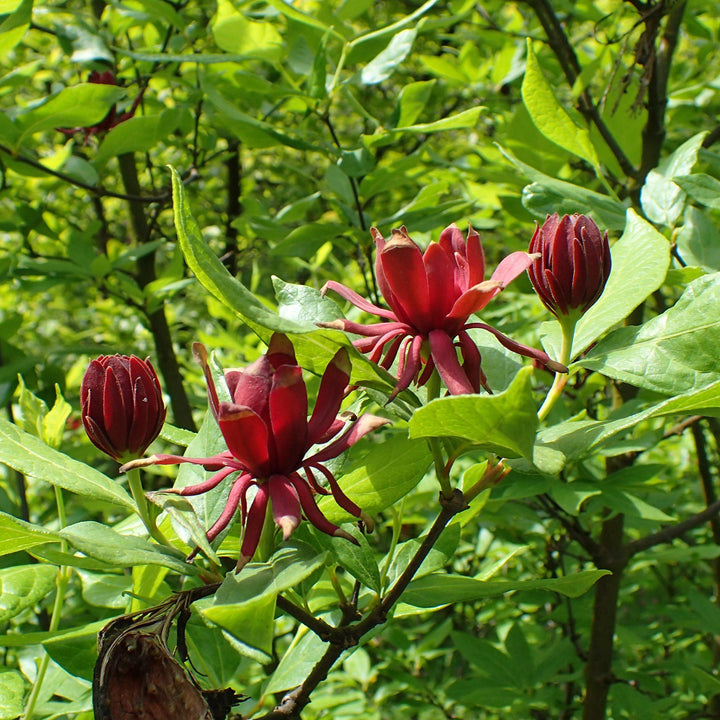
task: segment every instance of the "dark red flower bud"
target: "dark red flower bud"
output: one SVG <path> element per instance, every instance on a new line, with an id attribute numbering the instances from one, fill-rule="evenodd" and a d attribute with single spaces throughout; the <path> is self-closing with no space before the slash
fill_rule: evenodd
<path id="1" fill-rule="evenodd" d="M 607 233 L 603 235 L 594 221 L 585 215 L 575 214 L 571 216 L 565 215 L 561 218 L 556 213 L 548 216 L 544 224 L 536 229 L 530 243 L 529 253 L 539 253 L 540 257 L 529 267 L 528 272 L 533 287 L 548 310 L 557 316 L 580 315 L 587 311 L 601 296 L 611 270 L 611 259 Z"/>
<path id="2" fill-rule="evenodd" d="M 159 380 L 149 358 L 144 361 L 135 356 L 116 356 L 101 356 L 91 362 L 85 373 L 81 388 L 82 420 L 88 436 L 95 446 L 118 461 L 124 461 L 141 456 L 159 433 L 165 420 L 166 413 Z"/>

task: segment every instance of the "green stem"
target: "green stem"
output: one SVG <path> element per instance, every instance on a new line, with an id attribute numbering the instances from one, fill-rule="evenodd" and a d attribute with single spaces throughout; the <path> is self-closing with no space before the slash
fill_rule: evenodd
<path id="1" fill-rule="evenodd" d="M 441 488 L 441 493 L 444 498 L 448 499 L 452 497 L 453 491 L 449 477 L 449 469 L 443 451 L 441 440 L 438 438 L 428 438 L 428 444 L 432 454 L 435 468 L 435 473 Z M 436 368 L 427 383 L 427 402 L 439 398 L 440 392 L 440 377 Z"/>
<path id="2" fill-rule="evenodd" d="M 56 631 L 59 627 L 66 591 L 73 570 L 68 566 L 59 566 L 56 578 L 56 592 L 48 631 L 51 633 Z M 49 666 L 50 657 L 45 651 L 38 667 L 37 674 L 33 688 L 28 698 L 22 720 L 29 720 L 33 717 L 35 709 L 43 687 L 45 677 Z M 60 528 L 66 527 L 66 517 L 63 494 L 61 488 L 55 487 L 55 494 Z M 62 552 L 67 551 L 67 543 L 63 540 L 60 544 Z"/>
<path id="3" fill-rule="evenodd" d="M 575 329 L 579 317 L 570 316 L 566 316 L 559 320 L 562 331 L 562 339 L 561 352 L 559 362 L 564 365 L 568 365 L 571 355 Z M 541 421 L 545 419 L 561 395 L 564 388 L 568 380 L 569 374 L 556 372 L 553 383 L 538 413 L 538 420 Z"/>
<path id="4" fill-rule="evenodd" d="M 133 468 L 128 470 L 126 474 L 130 490 L 137 507 L 137 512 L 150 536 L 154 538 L 159 544 L 175 549 L 169 541 L 160 530 L 156 526 L 155 519 L 151 513 L 142 485 L 140 477 L 140 472 L 138 468 Z"/>

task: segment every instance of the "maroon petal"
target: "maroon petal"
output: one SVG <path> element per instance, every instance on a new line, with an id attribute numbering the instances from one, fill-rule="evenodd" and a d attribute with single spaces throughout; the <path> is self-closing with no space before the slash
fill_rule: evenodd
<path id="1" fill-rule="evenodd" d="M 208 393 L 209 405 L 214 417 L 218 417 L 219 401 L 213 377 L 209 367 L 206 347 L 200 343 L 193 343 L 192 348 L 193 355 L 196 361 L 201 365 L 205 379 Z"/>
<path id="2" fill-rule="evenodd" d="M 568 368 L 562 364 L 553 360 L 543 351 L 524 345 L 513 340 L 491 326 L 484 323 L 473 323 L 465 326 L 466 329 L 477 328 L 485 330 L 493 334 L 504 347 L 518 354 L 532 358 L 543 367 L 553 372 L 557 372 L 564 373 L 568 372 Z"/>
<path id="3" fill-rule="evenodd" d="M 249 487 L 252 483 L 252 476 L 245 474 L 235 480 L 228 496 L 225 507 L 219 517 L 206 534 L 208 541 L 211 542 L 230 524 L 236 512 L 241 499 Z"/>
<path id="4" fill-rule="evenodd" d="M 314 465 L 336 457 L 354 444 L 365 435 L 374 430 L 386 424 L 390 424 L 390 420 L 368 414 L 362 414 L 348 429 L 344 434 L 314 455 L 306 459 L 304 463 Z"/>
<path id="5" fill-rule="evenodd" d="M 122 381 L 122 374 L 127 375 L 123 367 L 115 368 L 111 365 L 105 368 L 105 376 L 102 400 L 102 414 L 105 433 L 113 447 L 123 451 L 127 450 L 128 428 L 132 415 L 132 396 L 130 391 L 126 398 L 123 392 L 123 385 L 129 384 Z"/>
<path id="6" fill-rule="evenodd" d="M 399 320 L 392 311 L 381 308 L 371 303 L 349 288 L 341 284 L 334 281 L 328 281 L 322 289 L 321 294 L 326 294 L 328 290 L 332 290 L 357 307 L 365 312 L 387 318 L 394 321 Z"/>
<path id="7" fill-rule="evenodd" d="M 229 467 L 224 468 L 208 479 L 196 484 L 187 486 L 180 488 L 171 488 L 164 491 L 182 496 L 193 496 L 202 494 L 216 487 L 226 478 L 232 473 L 237 472 L 236 468 Z"/>
<path id="8" fill-rule="evenodd" d="M 215 456 L 204 458 L 198 458 L 166 454 L 156 454 L 149 457 L 133 460 L 121 466 L 118 470 L 123 473 L 130 469 L 150 466 L 151 465 L 170 465 L 187 463 L 204 466 L 207 469 L 220 469 L 225 466 L 230 467 L 236 470 L 246 470 L 245 466 L 231 455 L 228 450 Z"/>
<path id="9" fill-rule="evenodd" d="M 297 365 L 293 344 L 285 334 L 275 332 L 271 337 L 266 355 L 275 370 L 283 365 Z"/>
<path id="10" fill-rule="evenodd" d="M 430 325 L 430 303 L 426 273 L 421 250 L 408 235 L 404 227 L 399 230 L 393 230 L 392 235 L 380 254 L 380 260 L 384 275 L 398 305 L 388 300 L 400 320 L 407 320 L 420 331 L 426 331 Z"/>
<path id="11" fill-rule="evenodd" d="M 268 482 L 258 485 L 257 492 L 249 509 L 248 509 L 242 545 L 236 567 L 236 571 L 238 571 L 251 560 L 257 548 L 259 542 L 265 519 L 265 515 L 269 496 Z"/>
<path id="12" fill-rule="evenodd" d="M 309 484 L 312 489 L 316 494 L 325 495 L 329 495 L 330 491 L 320 486 L 312 471 L 311 467 L 307 465 L 303 465 L 303 469 L 306 475 Z"/>
<path id="13" fill-rule="evenodd" d="M 421 353 L 423 342 L 423 337 L 419 335 L 415 335 L 411 341 L 409 350 L 403 355 L 402 345 L 400 350 L 401 356 L 398 371 L 398 380 L 395 387 L 389 397 L 389 402 L 393 400 L 400 392 L 408 387 L 419 373 L 422 364 L 421 359 Z"/>
<path id="14" fill-rule="evenodd" d="M 218 424 L 228 447 L 233 456 L 239 460 L 257 477 L 266 477 L 269 472 L 269 436 L 267 427 L 261 417 L 250 408 L 235 405 L 223 402 L 220 406 L 218 414 Z"/>
<path id="15" fill-rule="evenodd" d="M 274 521 L 282 531 L 283 540 L 287 540 L 301 522 L 302 513 L 297 493 L 294 487 L 284 475 L 272 475 L 267 482 L 269 489 Z"/>
<path id="16" fill-rule="evenodd" d="M 308 445 L 316 444 L 326 433 L 336 419 L 344 396 L 344 392 L 350 379 L 351 365 L 347 350 L 341 348 L 334 356 L 323 373 L 314 409 L 308 424 Z"/>
<path id="17" fill-rule="evenodd" d="M 328 469 L 321 465 L 316 464 L 312 467 L 321 472 L 327 479 L 331 489 L 332 495 L 337 504 L 347 512 L 355 517 L 360 518 L 363 513 L 359 506 L 349 499 L 341 489 L 334 475 Z"/>
<path id="18" fill-rule="evenodd" d="M 444 330 L 434 330 L 429 335 L 430 348 L 435 365 L 450 394 L 454 395 L 463 394 L 470 394 L 474 392 L 472 385 L 458 361 L 455 347 L 451 339 Z"/>
<path id="19" fill-rule="evenodd" d="M 290 472 L 297 468 L 308 447 L 308 425 L 307 421 L 308 403 L 306 387 L 302 375 L 302 369 L 296 365 L 282 365 L 276 369 L 273 377 L 269 400 L 272 442 L 277 453 L 276 469 L 280 472 Z"/>
<path id="20" fill-rule="evenodd" d="M 466 254 L 468 265 L 468 287 L 471 287 L 484 281 L 485 273 L 485 262 L 483 249 L 479 234 L 471 227 L 469 227 L 466 248 Z"/>
<path id="21" fill-rule="evenodd" d="M 454 284 L 454 266 L 450 258 L 443 248 L 437 243 L 433 242 L 429 244 L 423 256 L 427 279 L 427 283 L 430 305 L 434 326 L 440 326 L 457 298 L 457 291 Z"/>
<path id="22" fill-rule="evenodd" d="M 503 287 L 501 283 L 495 281 L 489 280 L 480 283 L 470 288 L 461 295 L 454 304 L 447 316 L 450 319 L 454 319 L 463 321 L 468 318 L 471 314 L 479 312 L 482 309 L 489 303 L 491 299 L 501 291 Z"/>
<path id="23" fill-rule="evenodd" d="M 501 261 L 489 280 L 499 282 L 503 288 L 505 287 L 513 280 L 528 269 L 540 255 L 532 254 L 522 251 L 518 251 L 510 254 Z"/>
<path id="24" fill-rule="evenodd" d="M 460 331 L 458 338 L 463 359 L 463 369 L 465 373 L 472 385 L 475 393 L 479 393 L 481 385 L 487 388 L 487 379 L 484 374 L 481 367 L 481 355 L 476 345 L 472 340 L 466 331 Z"/>
<path id="25" fill-rule="evenodd" d="M 329 521 L 325 517 L 318 508 L 311 491 L 309 487 L 297 473 L 294 473 L 288 477 L 295 489 L 304 513 L 307 518 L 313 525 L 326 534 L 337 537 L 343 537 L 349 540 L 355 544 L 359 543 L 350 535 Z"/>
<path id="26" fill-rule="evenodd" d="M 394 343 L 388 350 L 388 354 L 392 354 L 392 358 L 383 366 L 388 367 L 392 364 L 395 355 L 402 342 L 402 337 L 410 338 L 407 334 L 406 326 L 402 324 L 402 327 L 391 331 L 380 337 L 367 358 L 372 362 L 379 363 L 382 356 L 386 349 L 386 345 L 397 338 L 397 342 L 394 353 L 392 352 Z"/>
<path id="27" fill-rule="evenodd" d="M 272 386 L 273 366 L 267 356 L 263 355 L 240 373 L 235 372 L 229 379 L 228 385 L 233 384 L 232 395 L 235 405 L 251 408 L 257 414 L 262 418 L 264 422 L 269 423 L 269 394 Z"/>

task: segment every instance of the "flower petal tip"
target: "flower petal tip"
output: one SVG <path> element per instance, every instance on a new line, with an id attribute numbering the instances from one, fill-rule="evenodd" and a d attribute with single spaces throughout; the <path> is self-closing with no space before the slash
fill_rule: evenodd
<path id="1" fill-rule="evenodd" d="M 567 374 L 569 371 L 568 367 L 559 362 L 553 360 L 549 360 L 545 362 L 545 367 L 552 372 L 561 373 Z"/>
<path id="2" fill-rule="evenodd" d="M 338 528 L 333 532 L 333 537 L 340 537 L 346 539 L 354 544 L 359 546 L 358 540 L 348 533 L 340 528 Z"/>
<path id="3" fill-rule="evenodd" d="M 375 523 L 373 518 L 368 514 L 364 511 L 361 511 L 360 516 L 360 520 L 363 524 L 367 532 L 373 532 L 375 527 Z"/>
<path id="4" fill-rule="evenodd" d="M 247 563 L 251 560 L 251 556 L 247 556 L 240 554 L 237 561 L 236 566 L 234 571 L 236 574 L 240 572 Z"/>
<path id="5" fill-rule="evenodd" d="M 159 459 L 157 455 L 153 455 L 146 458 L 139 458 L 131 461 L 122 465 L 119 469 L 119 473 L 124 473 L 130 470 L 134 469 L 148 466 L 156 463 Z"/>

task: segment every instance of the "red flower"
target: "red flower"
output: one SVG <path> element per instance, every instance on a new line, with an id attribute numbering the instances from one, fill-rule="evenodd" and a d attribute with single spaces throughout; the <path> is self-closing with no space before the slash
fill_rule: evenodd
<path id="1" fill-rule="evenodd" d="M 224 376 L 233 401 L 220 401 L 207 361 L 207 352 L 201 344 L 194 344 L 194 352 L 204 371 L 208 389 L 210 407 L 229 449 L 211 458 L 192 458 L 170 455 L 157 455 L 125 465 L 121 470 L 152 464 L 194 463 L 218 470 L 211 478 L 198 484 L 168 491 L 187 496 L 207 492 L 235 473 L 226 507 L 206 535 L 211 542 L 228 526 L 240 505 L 245 530 L 238 565 L 238 570 L 251 559 L 258 545 L 268 503 L 271 504 L 274 519 L 286 540 L 301 521 L 302 514 L 319 529 L 329 535 L 343 537 L 355 542 L 351 536 L 327 520 L 316 505 L 314 494 L 332 494 L 338 505 L 354 516 L 369 522 L 369 518 L 341 490 L 334 476 L 322 463 L 338 456 L 370 431 L 389 421 L 367 414 L 358 417 L 337 417 L 350 375 L 350 362 L 345 348 L 337 352 L 323 374 L 315 407 L 309 420 L 307 390 L 289 338 L 276 332 L 271 338 L 267 353 L 244 370 L 227 370 Z M 317 473 L 326 479 L 329 490 L 318 484 Z M 312 446 L 325 443 L 323 448 L 306 457 Z M 254 498 L 248 507 L 248 490 L 255 488 Z"/>
<path id="2" fill-rule="evenodd" d="M 599 298 L 603 291 L 611 270 L 611 259 L 607 233 L 602 235 L 596 223 L 585 215 L 565 215 L 561 218 L 556 213 L 548 216 L 543 225 L 536 228 L 530 243 L 530 252 L 540 253 L 540 259 L 528 269 L 528 274 L 535 290 L 545 306 L 556 316 L 573 314 L 576 318 L 587 311 Z"/>
<path id="3" fill-rule="evenodd" d="M 143 97 L 144 88 L 137 97 L 128 111 L 118 114 L 114 104 L 103 121 L 91 126 L 84 126 L 72 128 L 58 128 L 59 131 L 67 135 L 72 135 L 78 132 L 84 132 L 86 144 L 90 136 L 103 134 L 120 124 L 133 117 Z M 109 70 L 103 72 L 99 72 L 94 70 L 89 75 L 87 82 L 97 84 L 117 85 L 116 79 L 113 72 Z"/>
<path id="4" fill-rule="evenodd" d="M 101 356 L 90 363 L 83 378 L 81 389 L 82 421 L 89 438 L 99 449 L 119 461 L 142 455 L 159 433 L 165 420 L 166 411 L 158 378 L 148 358 L 144 361 L 137 356 Z"/>
<path id="5" fill-rule="evenodd" d="M 436 367 L 450 394 L 478 393 L 481 386 L 489 391 L 481 365 L 481 355 L 466 330 L 476 327 L 490 332 L 506 347 L 517 353 L 534 358 L 539 364 L 553 371 L 565 371 L 565 367 L 551 360 L 544 352 L 519 344 L 485 323 L 468 323 L 469 316 L 483 309 L 505 286 L 529 267 L 538 256 L 515 251 L 501 262 L 489 280 L 485 281 L 485 261 L 479 235 L 470 227 L 466 241 L 454 223 L 443 231 L 437 243 L 430 243 L 424 253 L 408 235 L 405 227 L 393 229 L 389 242 L 374 228 L 370 229 L 377 247 L 375 272 L 379 288 L 390 309 L 386 310 L 367 301 L 350 289 L 334 281 L 328 282 L 322 291 L 333 290 L 362 310 L 378 315 L 389 321 L 367 325 L 341 320 L 321 325 L 365 336 L 353 342 L 356 348 L 387 369 L 399 358 L 396 385 L 390 399 L 415 381 L 420 386 L 426 383 Z M 458 361 L 456 345 L 460 348 L 463 364 Z"/>

